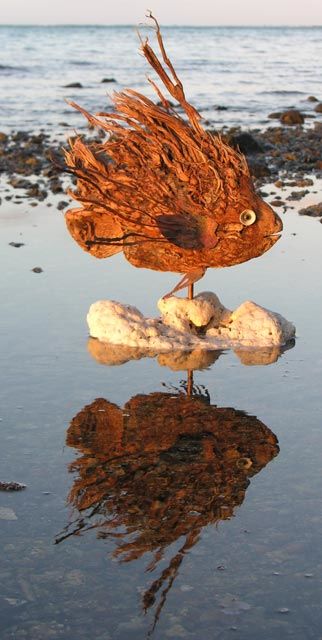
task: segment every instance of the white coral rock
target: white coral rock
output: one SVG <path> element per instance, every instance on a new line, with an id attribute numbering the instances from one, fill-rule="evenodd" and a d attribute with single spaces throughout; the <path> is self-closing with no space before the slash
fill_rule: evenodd
<path id="1" fill-rule="evenodd" d="M 205 349 L 219 349 L 233 347 L 268 347 L 285 345 L 295 334 L 295 327 L 279 314 L 268 310 L 250 301 L 245 302 L 232 312 L 225 308 L 216 295 L 211 292 L 203 292 L 191 300 L 174 297 L 159 300 L 158 306 L 163 318 L 147 318 L 135 307 L 108 300 L 99 301 L 91 305 L 87 318 L 90 333 L 92 337 L 111 344 L 150 349 L 156 352 L 168 352 L 174 349 L 187 349 L 194 347 Z"/>

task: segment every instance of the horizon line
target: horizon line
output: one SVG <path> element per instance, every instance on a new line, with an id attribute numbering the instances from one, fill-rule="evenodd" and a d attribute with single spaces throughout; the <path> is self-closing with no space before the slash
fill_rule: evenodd
<path id="1" fill-rule="evenodd" d="M 321 28 L 322 24 L 289 24 L 285 23 L 277 24 L 268 23 L 240 24 L 184 24 L 178 23 L 166 24 L 162 23 L 162 28 L 245 28 L 295 28 Z M 149 28 L 149 24 L 139 23 L 74 23 L 49 23 L 45 22 L 39 23 L 30 22 L 16 23 L 12 23 L 0 23 L 0 27 L 76 27 L 117 28 L 135 28 L 138 26 L 141 28 Z"/>

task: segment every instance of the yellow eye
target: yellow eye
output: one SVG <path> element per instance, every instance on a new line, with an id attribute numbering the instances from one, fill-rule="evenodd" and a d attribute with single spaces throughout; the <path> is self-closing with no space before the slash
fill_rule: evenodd
<path id="1" fill-rule="evenodd" d="M 243 225 L 248 226 L 252 225 L 256 220 L 256 215 L 254 211 L 249 209 L 245 209 L 240 215 L 240 221 Z"/>

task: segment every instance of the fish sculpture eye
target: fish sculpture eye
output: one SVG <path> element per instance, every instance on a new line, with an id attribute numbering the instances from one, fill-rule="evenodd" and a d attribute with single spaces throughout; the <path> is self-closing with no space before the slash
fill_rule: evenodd
<path id="1" fill-rule="evenodd" d="M 245 226 L 249 226 L 253 224 L 256 220 L 257 217 L 255 212 L 253 210 L 247 209 L 240 214 L 240 222 Z"/>

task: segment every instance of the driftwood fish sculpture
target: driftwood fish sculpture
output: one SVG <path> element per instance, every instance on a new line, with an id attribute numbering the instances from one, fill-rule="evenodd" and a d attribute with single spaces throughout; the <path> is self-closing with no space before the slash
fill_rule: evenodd
<path id="1" fill-rule="evenodd" d="M 176 272 L 185 275 L 168 295 L 188 286 L 189 296 L 193 296 L 193 283 L 202 277 L 208 267 L 228 267 L 260 256 L 275 244 L 282 229 L 282 222 L 269 205 L 256 194 L 245 157 L 226 143 L 219 135 L 215 136 L 205 130 L 200 123 L 201 116 L 186 99 L 182 84 L 166 53 L 157 19 L 149 14 L 154 23 L 163 65 L 147 40 L 141 42 L 141 50 L 169 93 L 185 112 L 186 118 L 180 116 L 153 80 L 149 79 L 158 96 L 158 104 L 132 89 L 114 95 L 115 112 L 92 115 L 73 102 L 71 104 L 87 118 L 90 124 L 108 133 L 106 139 L 100 143 L 85 144 L 80 136 L 70 141 L 70 149 L 65 152 L 67 168 L 77 179 L 77 187 L 72 196 L 81 203 L 81 207 L 67 211 L 66 221 L 69 232 L 80 246 L 97 258 L 107 258 L 121 251 L 132 265 L 160 271 Z"/>

